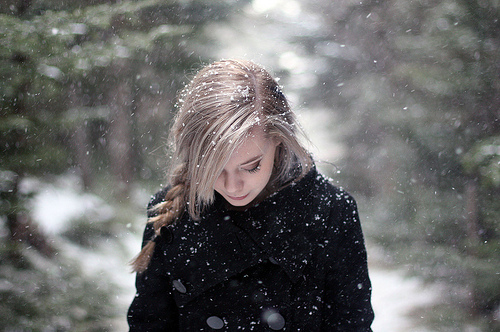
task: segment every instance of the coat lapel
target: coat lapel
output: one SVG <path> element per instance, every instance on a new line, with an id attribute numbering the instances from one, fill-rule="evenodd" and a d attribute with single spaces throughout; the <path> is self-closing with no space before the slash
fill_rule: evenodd
<path id="1" fill-rule="evenodd" d="M 184 218 L 172 228 L 174 239 L 170 244 L 166 244 L 164 255 L 168 272 L 171 278 L 181 283 L 185 288 L 185 292 L 173 292 L 177 303 L 181 307 L 205 291 L 254 265 L 261 261 L 263 256 L 262 251 L 256 246 L 251 241 L 243 232 L 228 221 L 228 217 L 219 210 L 213 210 L 198 221 L 194 221 L 190 218 Z"/>
<path id="2" fill-rule="evenodd" d="M 195 221 L 185 216 L 172 227 L 173 238 L 170 244 L 163 243 L 163 254 L 168 273 L 172 279 L 182 283 L 185 288 L 184 292 L 174 291 L 175 301 L 181 307 L 210 288 L 267 259 L 273 260 L 283 268 L 293 283 L 298 281 L 313 251 L 308 226 L 312 222 L 311 195 L 305 194 L 310 192 L 311 172 L 296 184 L 289 186 L 255 206 L 243 212 L 227 210 L 220 204 L 215 203 L 203 216 L 201 220 Z"/>
<path id="3" fill-rule="evenodd" d="M 313 252 L 313 248 L 310 240 L 313 227 L 309 228 L 314 223 L 312 206 L 311 184 L 313 176 L 316 172 L 312 170 L 308 175 L 297 183 L 289 186 L 265 200 L 258 205 L 244 212 L 238 212 L 234 214 L 234 223 L 245 231 L 268 256 L 276 261 L 286 272 L 293 283 L 297 282 Z"/>

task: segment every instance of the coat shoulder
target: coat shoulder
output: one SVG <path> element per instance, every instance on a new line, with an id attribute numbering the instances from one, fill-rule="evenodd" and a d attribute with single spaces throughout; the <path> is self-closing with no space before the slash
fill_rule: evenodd
<path id="1" fill-rule="evenodd" d="M 333 184 L 333 179 L 329 178 L 325 176 L 320 173 L 318 173 L 314 180 L 314 187 L 315 192 L 311 194 L 319 200 L 319 204 L 325 204 L 332 207 L 339 206 L 347 206 L 351 207 L 356 208 L 356 202 L 353 196 L 347 191 L 343 188 Z"/>

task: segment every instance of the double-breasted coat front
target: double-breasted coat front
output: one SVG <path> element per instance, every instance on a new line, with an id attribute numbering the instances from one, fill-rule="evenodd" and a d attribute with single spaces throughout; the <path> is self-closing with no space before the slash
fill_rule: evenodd
<path id="1" fill-rule="evenodd" d="M 239 330 L 256 331 L 370 331 L 373 314 L 370 302 L 371 287 L 368 275 L 364 242 L 355 202 L 350 195 L 332 185 L 313 168 L 305 177 L 275 193 L 258 204 L 243 211 L 228 209 L 223 198 L 218 195 L 213 205 L 206 209 L 199 221 L 192 220 L 187 213 L 173 225 L 162 227 L 149 268 L 136 277 L 137 292 L 128 312 L 130 331 L 207 331 L 216 330 L 235 331 Z M 165 189 L 154 196 L 149 206 L 161 202 L 165 194 Z M 153 235 L 152 225 L 147 225 L 143 241 L 149 240 Z"/>

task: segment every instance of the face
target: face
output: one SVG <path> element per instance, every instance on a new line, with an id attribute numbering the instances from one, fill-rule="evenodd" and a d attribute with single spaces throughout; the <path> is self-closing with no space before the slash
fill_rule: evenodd
<path id="1" fill-rule="evenodd" d="M 215 183 L 214 190 L 224 197 L 228 203 L 234 206 L 244 206 L 249 204 L 259 195 L 269 182 L 273 169 L 275 152 L 277 144 L 272 139 L 266 138 L 262 129 L 256 129 L 233 153 Z"/>

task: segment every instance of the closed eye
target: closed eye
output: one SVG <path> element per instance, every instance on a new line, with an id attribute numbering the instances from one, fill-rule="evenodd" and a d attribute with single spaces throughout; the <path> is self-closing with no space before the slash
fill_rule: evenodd
<path id="1" fill-rule="evenodd" d="M 248 165 L 242 166 L 241 169 L 250 173 L 255 173 L 259 171 L 260 169 L 260 161 L 263 159 L 260 159 Z"/>
<path id="2" fill-rule="evenodd" d="M 248 172 L 251 173 L 255 173 L 259 171 L 260 169 L 260 160 L 259 162 L 255 164 L 255 166 L 250 169 L 244 169 Z"/>

